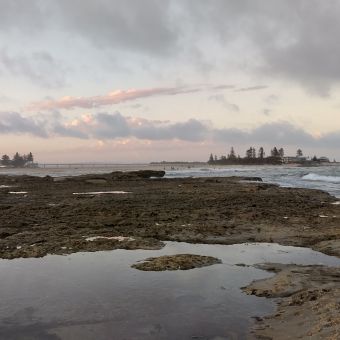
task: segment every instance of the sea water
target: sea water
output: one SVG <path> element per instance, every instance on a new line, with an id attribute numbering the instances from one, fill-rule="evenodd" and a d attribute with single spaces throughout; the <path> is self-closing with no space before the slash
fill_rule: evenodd
<path id="1" fill-rule="evenodd" d="M 214 245 L 168 242 L 162 250 L 118 250 L 90 253 L 80 253 L 64 256 L 50 255 L 43 258 L 32 259 L 0 260 L 1 283 L 0 288 L 1 301 L 0 308 L 0 339 L 50 339 L 54 340 L 85 339 L 105 340 L 110 339 L 158 339 L 245 339 L 253 323 L 252 317 L 274 313 L 275 307 L 275 300 L 246 295 L 240 288 L 247 285 L 252 281 L 272 276 L 273 274 L 254 268 L 251 264 L 266 262 L 309 264 L 340 265 L 340 260 L 305 248 L 299 248 L 268 244 Z M 185 253 L 214 256 L 221 259 L 223 263 L 185 271 L 144 272 L 131 268 L 132 264 L 151 256 L 167 255 Z M 240 266 L 236 264 L 244 264 L 250 266 Z"/>
<path id="2" fill-rule="evenodd" d="M 225 166 L 215 167 L 207 165 L 192 166 L 188 165 L 183 165 L 179 166 L 138 164 L 122 165 L 114 165 L 111 167 L 101 167 L 98 165 L 95 167 L 89 167 L 85 164 L 81 166 L 52 168 L 38 168 L 34 169 L 24 168 L 20 169 L 0 168 L 0 174 L 19 175 L 26 174 L 36 176 L 44 176 L 49 175 L 54 177 L 73 176 L 88 174 L 106 173 L 119 170 L 132 170 L 157 168 L 159 170 L 165 170 L 167 178 L 190 177 L 213 177 L 242 176 L 252 176 L 261 177 L 264 182 L 278 184 L 285 187 L 294 187 L 316 189 L 324 190 L 337 197 L 340 198 L 340 166 L 332 164 L 314 167 L 300 167 L 284 165 L 282 166 Z"/>
<path id="3" fill-rule="evenodd" d="M 230 166 L 214 168 L 215 167 L 206 167 L 172 170 L 166 171 L 166 177 L 213 177 L 242 176 L 261 177 L 264 182 L 278 184 L 284 187 L 293 187 L 315 189 L 324 190 L 337 197 L 340 198 L 340 165 L 323 165 L 325 166 L 311 167 L 281 166 Z"/>

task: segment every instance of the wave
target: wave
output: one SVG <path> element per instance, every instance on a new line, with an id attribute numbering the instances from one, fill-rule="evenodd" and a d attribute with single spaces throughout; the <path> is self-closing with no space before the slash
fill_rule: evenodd
<path id="1" fill-rule="evenodd" d="M 340 183 L 340 176 L 330 176 L 320 175 L 312 173 L 310 173 L 302 177 L 302 180 L 311 181 L 317 181 L 335 183 Z"/>

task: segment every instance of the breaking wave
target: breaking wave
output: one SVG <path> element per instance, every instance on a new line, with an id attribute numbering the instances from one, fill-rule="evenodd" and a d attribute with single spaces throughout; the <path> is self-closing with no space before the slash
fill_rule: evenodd
<path id="1" fill-rule="evenodd" d="M 340 183 L 340 176 L 330 176 L 320 175 L 312 173 L 310 173 L 302 177 L 302 180 L 311 181 L 317 181 L 335 183 Z"/>

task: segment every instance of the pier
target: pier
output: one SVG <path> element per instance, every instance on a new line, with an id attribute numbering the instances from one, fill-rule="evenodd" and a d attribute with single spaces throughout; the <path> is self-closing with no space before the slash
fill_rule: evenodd
<path id="1" fill-rule="evenodd" d="M 140 164 L 127 164 L 107 163 L 37 163 L 37 167 L 40 168 L 95 168 L 114 167 L 129 166 L 138 165 L 142 165 Z"/>

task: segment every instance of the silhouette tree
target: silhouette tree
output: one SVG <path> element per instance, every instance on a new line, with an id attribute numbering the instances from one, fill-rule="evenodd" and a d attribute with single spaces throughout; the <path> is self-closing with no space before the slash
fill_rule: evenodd
<path id="1" fill-rule="evenodd" d="M 280 157 L 284 157 L 284 150 L 282 147 L 278 150 Z"/>
<path id="2" fill-rule="evenodd" d="M 262 160 L 264 159 L 265 153 L 263 147 L 260 147 L 258 153 L 258 158 Z"/>
<path id="3" fill-rule="evenodd" d="M 19 154 L 17 151 L 16 153 L 13 157 L 13 158 L 12 162 L 13 166 L 17 167 L 21 167 L 24 166 L 25 162 L 25 161 L 24 157 Z"/>
<path id="4" fill-rule="evenodd" d="M 274 147 L 271 151 L 271 156 L 274 157 L 279 157 L 280 155 L 278 149 L 277 151 L 277 147 Z"/>
<path id="5" fill-rule="evenodd" d="M 301 149 L 299 148 L 296 153 L 297 157 L 302 157 L 303 155 L 303 153 Z"/>
<path id="6" fill-rule="evenodd" d="M 248 158 L 248 159 L 252 158 L 253 150 L 251 146 L 247 151 L 246 149 L 246 158 Z"/>
<path id="7" fill-rule="evenodd" d="M 11 161 L 9 156 L 5 154 L 4 154 L 1 159 L 1 161 L 2 165 L 6 165 L 4 166 L 10 165 Z"/>
<path id="8" fill-rule="evenodd" d="M 30 153 L 25 157 L 27 162 L 33 162 L 34 160 L 34 158 L 32 152 L 28 152 Z"/>
<path id="9" fill-rule="evenodd" d="M 228 159 L 236 159 L 236 155 L 233 147 L 231 147 L 230 154 L 229 152 Z"/>
<path id="10" fill-rule="evenodd" d="M 252 153 L 252 157 L 251 158 L 255 159 L 256 157 L 256 150 L 253 146 L 251 149 Z"/>
<path id="11" fill-rule="evenodd" d="M 214 163 L 214 160 L 212 152 L 209 157 L 208 163 L 211 163 L 209 164 Z"/>

